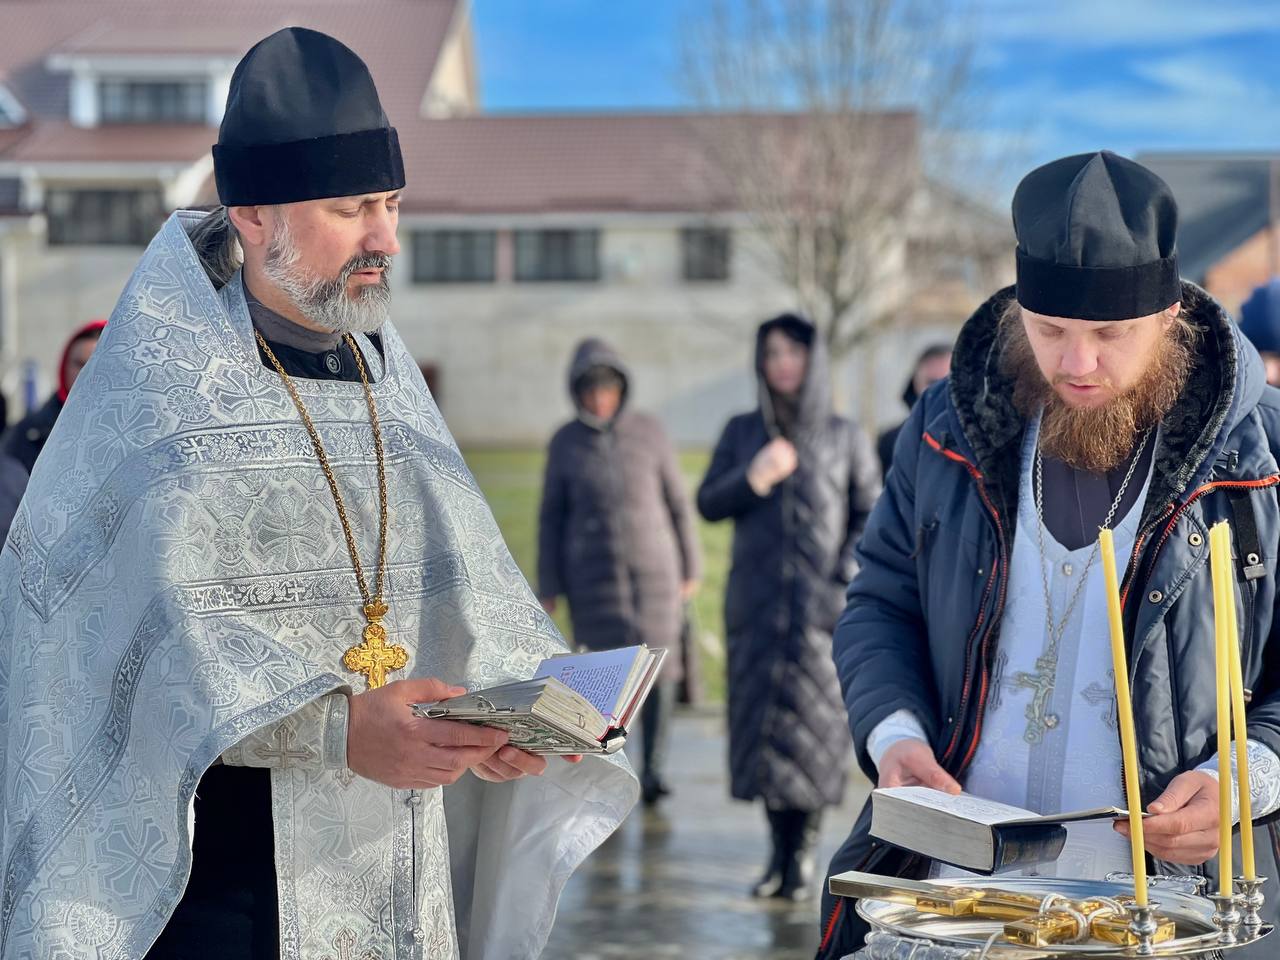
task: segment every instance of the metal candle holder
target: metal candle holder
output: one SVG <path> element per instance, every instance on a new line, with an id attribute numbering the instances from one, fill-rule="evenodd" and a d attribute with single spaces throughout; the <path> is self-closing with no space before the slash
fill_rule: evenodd
<path id="1" fill-rule="evenodd" d="M 1148 906 L 1138 907 L 1132 884 L 1114 876 L 1102 881 L 1035 877 L 965 878 L 961 883 L 923 882 L 852 871 L 829 878 L 831 893 L 856 900 L 853 907 L 876 932 L 856 960 L 1094 960 L 1101 956 L 1175 960 L 1218 960 L 1233 949 L 1248 949 L 1272 933 L 1272 926 L 1261 913 L 1262 881 L 1237 884 L 1235 895 L 1209 896 L 1199 876 L 1149 876 L 1150 899 Z"/>
<path id="2" fill-rule="evenodd" d="M 1242 915 L 1237 908 L 1236 897 L 1232 895 L 1213 894 L 1208 897 L 1214 905 L 1214 911 L 1212 921 L 1219 931 L 1219 943 L 1226 945 L 1233 945 L 1239 943 L 1238 930 L 1242 920 Z"/>
<path id="3" fill-rule="evenodd" d="M 1158 926 L 1155 916 L 1155 906 L 1150 903 L 1143 905 L 1135 903 L 1126 903 L 1125 908 L 1129 916 L 1129 928 L 1137 942 L 1136 955 L 1141 956 L 1153 956 L 1155 952 L 1154 939 Z"/>
<path id="4" fill-rule="evenodd" d="M 1250 880 L 1238 876 L 1234 881 L 1237 903 L 1243 914 L 1241 925 L 1247 940 L 1257 936 L 1263 922 L 1261 918 L 1260 911 L 1265 901 L 1262 890 L 1267 878 L 1260 877 Z"/>

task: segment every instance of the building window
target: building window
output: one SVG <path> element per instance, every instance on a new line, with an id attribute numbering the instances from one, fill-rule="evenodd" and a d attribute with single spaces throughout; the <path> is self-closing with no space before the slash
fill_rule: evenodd
<path id="1" fill-rule="evenodd" d="M 420 284 L 441 283 L 482 283 L 495 281 L 495 250 L 496 232 L 492 230 L 422 230 L 413 232 L 413 281 Z"/>
<path id="2" fill-rule="evenodd" d="M 206 82 L 196 80 L 157 81 L 103 80 L 99 83 L 100 119 L 103 124 L 123 123 L 206 123 L 208 96 Z"/>
<path id="3" fill-rule="evenodd" d="M 724 228 L 684 228 L 681 232 L 683 279 L 687 281 L 724 281 L 729 279 L 731 250 L 730 231 Z"/>
<path id="4" fill-rule="evenodd" d="M 48 241 L 51 245 L 92 244 L 147 245 L 164 221 L 165 211 L 161 190 L 108 190 L 48 189 L 45 196 L 48 225 Z"/>
<path id="5" fill-rule="evenodd" d="M 26 120 L 26 113 L 22 106 L 8 89 L 0 83 L 0 129 L 21 126 Z"/>
<path id="6" fill-rule="evenodd" d="M 515 280 L 524 282 L 597 281 L 600 277 L 598 248 L 600 235 L 597 229 L 554 230 L 519 230 L 515 232 Z"/>

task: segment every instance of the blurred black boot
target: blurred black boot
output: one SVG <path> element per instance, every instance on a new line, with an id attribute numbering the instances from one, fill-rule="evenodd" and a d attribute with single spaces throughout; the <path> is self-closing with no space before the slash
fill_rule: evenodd
<path id="1" fill-rule="evenodd" d="M 675 696 L 674 683 L 659 680 L 654 686 L 641 711 L 641 773 L 642 803 L 651 807 L 657 804 L 660 799 L 669 795 L 671 790 L 662 775 L 669 737 L 671 714 Z"/>
<path id="2" fill-rule="evenodd" d="M 788 856 L 783 863 L 782 878 L 776 897 L 801 902 L 814 894 L 815 855 L 821 822 L 821 810 L 815 811 L 787 811 L 790 816 L 788 846 Z"/>
<path id="3" fill-rule="evenodd" d="M 771 838 L 771 854 L 764 873 L 752 889 L 752 896 L 759 898 L 769 898 L 777 896 L 783 882 L 784 865 L 787 852 L 784 833 L 786 812 L 766 809 Z"/>

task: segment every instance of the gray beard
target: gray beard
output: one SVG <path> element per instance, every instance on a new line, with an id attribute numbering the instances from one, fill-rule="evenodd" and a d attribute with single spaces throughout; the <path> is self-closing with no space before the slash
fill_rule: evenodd
<path id="1" fill-rule="evenodd" d="M 334 278 L 327 280 L 315 276 L 300 264 L 300 256 L 285 222 L 281 223 L 268 248 L 263 267 L 264 276 L 283 293 L 309 322 L 339 334 L 375 332 L 389 320 L 390 298 L 389 282 L 391 259 L 384 254 L 369 254 L 352 258 Z M 346 289 L 353 273 L 371 267 L 382 267 L 382 274 L 378 283 L 364 286 L 352 297 Z"/>

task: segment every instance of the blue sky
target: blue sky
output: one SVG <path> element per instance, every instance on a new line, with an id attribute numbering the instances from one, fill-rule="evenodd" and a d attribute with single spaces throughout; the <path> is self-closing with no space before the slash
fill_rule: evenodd
<path id="1" fill-rule="evenodd" d="M 981 121 L 978 133 L 1016 141 L 1025 167 L 1065 154 L 1107 147 L 1127 154 L 1156 149 L 1280 150 L 1280 0 L 977 0 L 981 37 L 976 50 L 982 83 L 996 109 Z M 473 0 L 483 102 L 491 110 L 547 110 L 676 109 L 687 106 L 677 82 L 681 27 L 705 5 L 697 0 Z"/>

